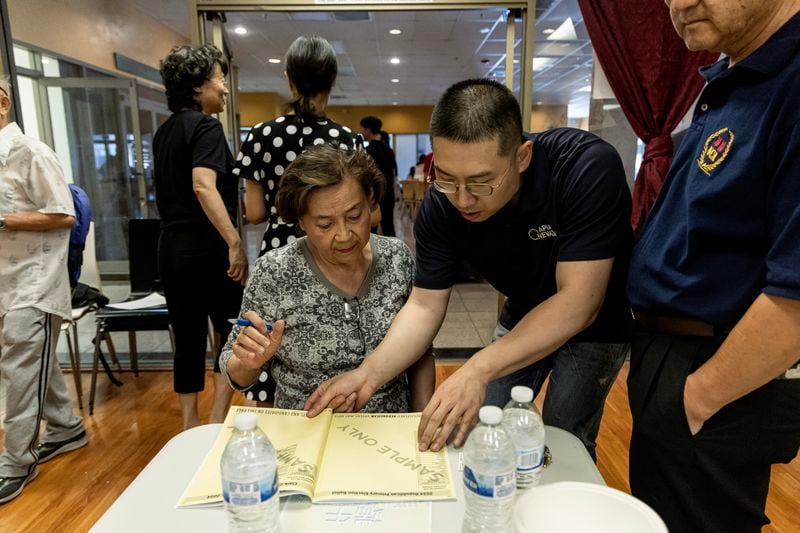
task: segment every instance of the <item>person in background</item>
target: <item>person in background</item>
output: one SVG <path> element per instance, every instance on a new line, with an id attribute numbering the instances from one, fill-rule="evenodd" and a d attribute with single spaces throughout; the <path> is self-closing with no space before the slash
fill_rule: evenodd
<path id="1" fill-rule="evenodd" d="M 630 223 L 631 199 L 622 163 L 614 147 L 587 132 L 565 127 L 535 134 L 523 134 L 519 104 L 507 87 L 488 79 L 462 81 L 447 89 L 434 108 L 430 127 L 437 178 L 422 203 L 414 224 L 417 257 L 414 289 L 383 341 L 356 370 L 326 381 L 305 404 L 313 417 L 333 399 L 357 393 L 356 409 L 365 403 L 374 391 L 414 362 L 432 342 L 446 315 L 449 298 L 461 261 L 466 260 L 507 299 L 498 322 L 493 343 L 480 350 L 440 385 L 422 413 L 418 436 L 421 450 L 440 449 L 457 426 L 456 445 L 462 443 L 482 404 L 504 406 L 514 385 L 526 385 L 538 392 L 546 377 L 550 376 L 543 414 L 545 423 L 566 429 L 579 437 L 593 457 L 605 400 L 627 353 L 632 324 L 624 285 L 632 237 Z"/>
<path id="2" fill-rule="evenodd" d="M 57 341 L 62 321 L 71 317 L 70 288 L 67 271 L 67 258 L 70 230 L 74 220 L 73 201 L 56 156 L 47 145 L 23 134 L 16 122 L 9 122 L 11 107 L 11 87 L 7 80 L 0 79 L 0 375 L 5 393 L 4 416 L 4 450 L 0 458 L 0 504 L 18 497 L 26 485 L 38 475 L 38 464 L 87 444 L 88 440 L 82 419 L 74 414 L 56 355 Z M 39 442 L 40 423 L 43 419 L 47 424 L 43 441 Z"/>
<path id="3" fill-rule="evenodd" d="M 318 36 L 300 36 L 290 46 L 285 56 L 286 75 L 292 96 L 290 113 L 256 125 L 250 131 L 238 154 L 234 173 L 245 180 L 246 190 L 246 214 L 248 221 L 253 224 L 268 222 L 258 251 L 260 256 L 273 249 L 295 241 L 299 234 L 294 223 L 288 223 L 278 215 L 275 203 L 278 183 L 289 164 L 306 148 L 324 143 L 331 143 L 341 148 L 353 147 L 354 138 L 350 129 L 327 118 L 325 114 L 330 94 L 338 74 L 338 65 L 334 49 L 327 40 Z"/>
<path id="4" fill-rule="evenodd" d="M 425 181 L 425 174 L 424 167 L 425 155 L 420 153 L 417 165 L 412 169 L 414 170 L 413 175 L 413 179 L 419 181 Z"/>
<path id="5" fill-rule="evenodd" d="M 390 138 L 390 134 L 382 129 L 380 132 L 381 140 L 387 147 L 389 150 L 393 164 L 393 180 L 396 187 L 397 183 L 397 179 L 399 175 L 399 169 L 397 163 L 396 155 L 391 145 Z"/>
<path id="6" fill-rule="evenodd" d="M 699 97 L 692 119 L 632 255 L 628 292 L 638 326 L 632 344 L 628 389 L 633 421 L 630 455 L 630 483 L 633 494 L 655 508 L 671 531 L 756 533 L 769 523 L 765 510 L 772 464 L 791 462 L 800 447 L 800 379 L 779 379 L 800 357 L 800 104 L 800 0 L 667 0 L 674 28 L 690 50 L 707 50 L 724 54 L 718 62 L 700 69 L 708 83 Z"/>
<path id="7" fill-rule="evenodd" d="M 206 369 L 205 365 L 209 316 L 221 340 L 226 338 L 232 326 L 226 321 L 238 311 L 248 271 L 248 261 L 236 224 L 238 180 L 232 175 L 233 161 L 221 124 L 213 115 L 224 110 L 228 92 L 225 80 L 227 64 L 220 51 L 211 45 L 175 47 L 160 65 L 171 116 L 156 132 L 153 145 L 156 201 L 161 218 L 161 232 L 158 248 L 158 262 L 175 342 L 174 369 L 174 390 L 179 395 L 184 429 L 199 425 L 198 393 L 204 389 Z M 214 351 L 214 397 L 209 423 L 222 422 L 226 416 L 232 394 L 219 370 L 218 351 Z"/>
<path id="8" fill-rule="evenodd" d="M 381 213 L 381 228 L 384 236 L 395 236 L 394 219 L 395 195 L 394 189 L 396 166 L 394 153 L 388 145 L 388 135 L 385 143 L 381 136 L 382 121 L 378 117 L 368 116 L 361 119 L 360 123 L 364 139 L 368 142 L 367 151 L 374 160 L 377 166 L 385 178 L 387 186 L 383 196 L 379 202 Z"/>
<path id="9" fill-rule="evenodd" d="M 265 401 L 267 392 L 259 387 L 271 372 L 277 385 L 274 404 L 278 408 L 301 409 L 307 397 L 319 383 L 358 366 L 384 337 L 394 317 L 406 301 L 411 288 L 414 264 L 410 249 L 399 239 L 370 234 L 370 212 L 385 185 L 383 176 L 365 151 L 323 145 L 306 149 L 283 173 L 276 200 L 279 214 L 287 221 L 298 224 L 306 235 L 281 248 L 272 250 L 257 260 L 242 302 L 241 316 L 251 321 L 253 326 L 234 328 L 223 351 L 222 368 L 235 389 L 243 391 L 258 390 L 256 400 Z M 364 408 L 376 412 L 399 412 L 422 409 L 433 392 L 435 376 L 432 358 L 428 354 L 405 376 L 399 376 L 383 385 Z M 331 403 L 334 409 L 351 410 L 356 395 Z"/>

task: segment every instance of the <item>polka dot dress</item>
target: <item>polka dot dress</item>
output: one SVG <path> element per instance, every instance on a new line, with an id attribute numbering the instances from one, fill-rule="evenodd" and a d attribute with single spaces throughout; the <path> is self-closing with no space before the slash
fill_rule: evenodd
<path id="1" fill-rule="evenodd" d="M 280 179 L 288 165 L 303 151 L 304 147 L 326 143 L 333 143 L 342 148 L 352 147 L 354 137 L 350 129 L 328 119 L 304 120 L 294 115 L 284 115 L 269 122 L 257 124 L 248 135 L 237 158 L 234 173 L 240 177 L 258 182 L 262 187 L 268 214 L 267 225 L 260 247 L 259 256 L 272 249 L 280 247 L 295 240 L 298 234 L 294 224 L 287 224 L 276 214 L 275 201 Z"/>

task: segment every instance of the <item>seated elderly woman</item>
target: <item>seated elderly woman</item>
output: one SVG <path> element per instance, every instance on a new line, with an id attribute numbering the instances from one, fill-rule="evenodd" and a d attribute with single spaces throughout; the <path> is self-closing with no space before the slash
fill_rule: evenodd
<path id="1" fill-rule="evenodd" d="M 302 409 L 305 401 L 318 385 L 336 375 L 355 368 L 380 343 L 411 291 L 414 262 L 410 250 L 399 239 L 370 234 L 370 209 L 375 206 L 385 187 L 384 178 L 366 151 L 320 145 L 308 149 L 298 156 L 282 175 L 276 200 L 279 215 L 288 223 L 298 223 L 305 235 L 280 248 L 272 250 L 256 261 L 246 287 L 240 315 L 253 323 L 250 327 L 234 327 L 221 356 L 221 368 L 235 390 L 248 391 L 266 381 L 268 367 L 277 384 L 274 405 L 281 408 Z M 432 358 L 423 359 L 407 373 L 389 382 L 373 396 L 363 410 L 372 412 L 400 412 L 423 409 L 433 392 L 434 370 Z M 356 399 L 354 394 L 331 403 L 338 410 L 352 410 Z M 264 400 L 267 394 L 262 389 L 254 399 Z"/>

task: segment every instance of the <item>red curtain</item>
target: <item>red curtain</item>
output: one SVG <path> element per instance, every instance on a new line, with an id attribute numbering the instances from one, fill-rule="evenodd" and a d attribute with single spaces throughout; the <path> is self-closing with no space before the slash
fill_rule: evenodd
<path id="1" fill-rule="evenodd" d="M 700 66 L 714 62 L 719 55 L 706 52 L 689 52 L 673 28 L 668 9 L 662 0 L 578 0 L 589 36 L 605 74 L 623 111 L 637 136 L 645 143 L 644 156 L 634 185 L 631 223 L 635 230 L 644 221 L 659 192 L 671 161 L 673 150 L 670 134 L 684 116 L 704 85 L 704 80 L 697 71 Z"/>

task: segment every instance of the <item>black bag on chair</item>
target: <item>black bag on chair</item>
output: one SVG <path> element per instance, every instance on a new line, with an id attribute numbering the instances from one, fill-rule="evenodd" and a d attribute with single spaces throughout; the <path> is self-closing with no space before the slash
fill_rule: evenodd
<path id="1" fill-rule="evenodd" d="M 97 308 L 105 306 L 109 303 L 109 299 L 97 289 L 80 282 L 77 283 L 72 290 L 72 299 L 71 304 L 73 309 L 76 309 L 80 307 L 93 306 Z"/>

